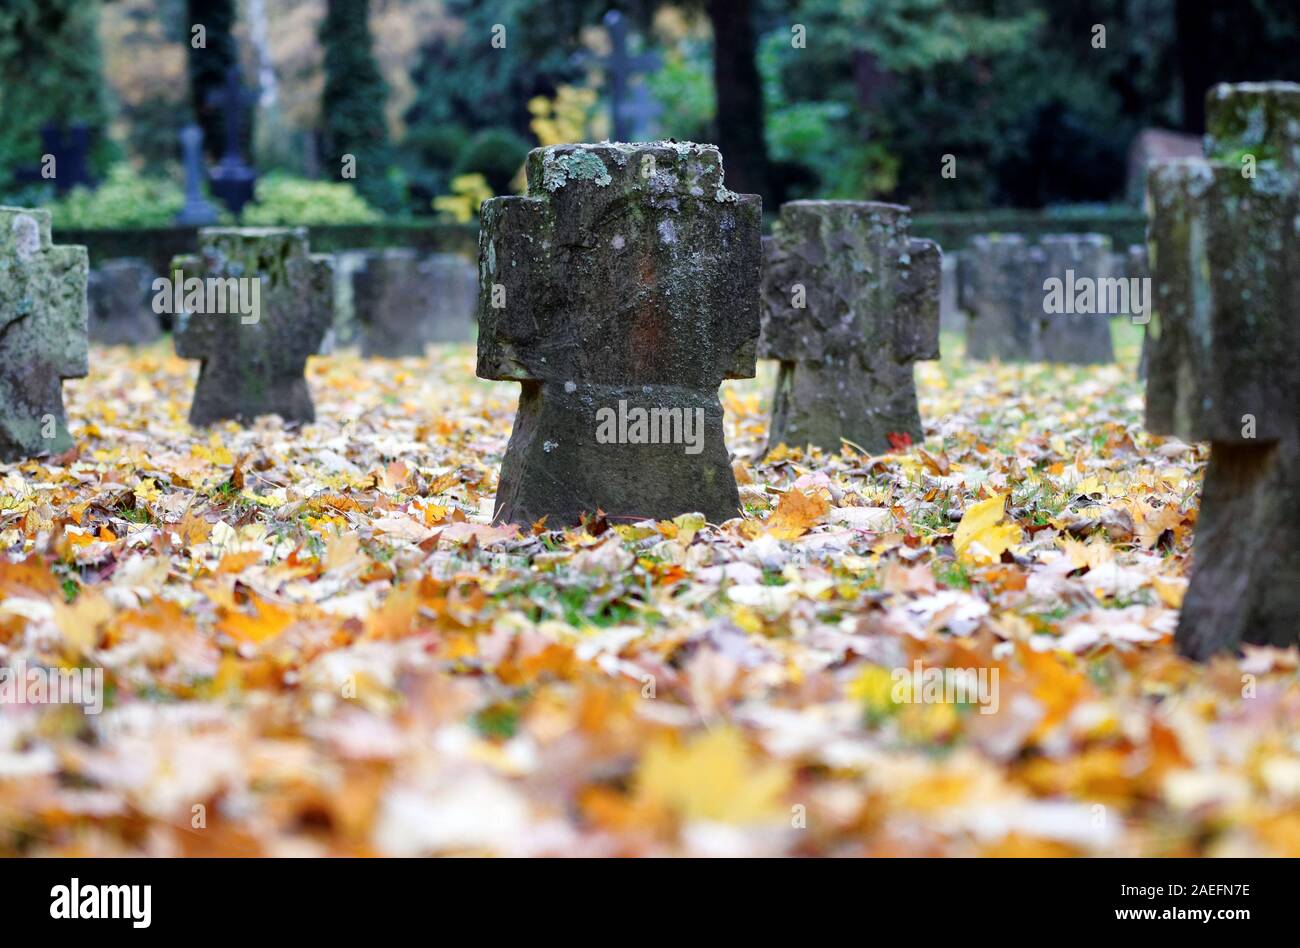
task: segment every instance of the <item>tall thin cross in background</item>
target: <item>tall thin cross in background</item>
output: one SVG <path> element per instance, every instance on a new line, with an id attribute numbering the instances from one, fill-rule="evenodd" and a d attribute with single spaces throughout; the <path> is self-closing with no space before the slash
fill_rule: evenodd
<path id="1" fill-rule="evenodd" d="M 638 89 L 629 96 L 630 82 L 638 73 L 651 72 L 660 67 L 660 57 L 651 53 L 631 55 L 628 50 L 629 29 L 624 17 L 618 10 L 611 10 L 602 18 L 611 40 L 611 54 L 601 60 L 606 70 L 613 134 L 615 141 L 633 141 L 643 134 L 647 123 L 657 115 L 659 110 L 643 89 Z"/>

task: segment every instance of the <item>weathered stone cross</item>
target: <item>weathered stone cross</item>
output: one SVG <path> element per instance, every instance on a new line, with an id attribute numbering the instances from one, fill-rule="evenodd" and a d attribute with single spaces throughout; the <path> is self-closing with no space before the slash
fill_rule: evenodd
<path id="1" fill-rule="evenodd" d="M 85 377 L 88 373 L 87 313 L 88 254 L 85 247 L 52 245 L 49 212 L 0 206 L 0 461 L 11 462 L 28 457 L 66 452 L 74 444 L 67 430 L 62 397 L 62 379 Z"/>
<path id="2" fill-rule="evenodd" d="M 209 92 L 207 103 L 220 109 L 226 133 L 225 149 L 221 159 L 210 175 L 210 185 L 212 192 L 234 215 L 238 215 L 242 209 L 254 196 L 256 173 L 244 160 L 241 152 L 245 113 L 258 102 L 258 92 L 243 88 L 239 67 L 233 64 L 227 71 L 224 87 Z"/>
<path id="3" fill-rule="evenodd" d="M 497 521 L 571 523 L 599 509 L 618 519 L 665 518 L 697 510 L 716 523 L 739 514 L 739 498 L 724 439 L 718 388 L 723 379 L 753 377 L 759 322 L 761 200 L 726 190 L 719 151 L 712 145 L 660 142 L 640 144 L 576 144 L 534 149 L 527 160 L 528 196 L 494 198 L 481 211 L 478 376 L 523 383 L 519 407 L 502 467 L 496 501 Z"/>
<path id="4" fill-rule="evenodd" d="M 1300 371 L 1300 317 L 1300 84 L 1217 85 L 1207 96 L 1206 158 L 1153 163 L 1148 175 L 1150 265 L 1156 294 L 1148 334 L 1147 426 L 1155 432 L 1212 443 L 1194 543 L 1191 582 L 1183 602 L 1176 639 L 1180 651 L 1198 659 L 1248 643 L 1288 647 L 1300 641 Z"/>
<path id="5" fill-rule="evenodd" d="M 196 426 L 230 418 L 249 423 L 259 415 L 278 414 L 291 423 L 314 421 L 314 408 L 304 374 L 307 357 L 318 352 L 334 317 L 333 258 L 310 254 L 305 228 L 209 228 L 199 232 L 200 254 L 172 260 L 169 297 L 159 294 L 154 303 L 176 310 L 175 344 L 178 356 L 202 360 L 189 420 Z"/>
<path id="6" fill-rule="evenodd" d="M 901 435 L 918 442 L 923 438 L 913 375 L 913 361 L 939 358 L 939 304 L 942 253 L 935 242 L 909 237 L 910 209 L 898 205 L 850 201 L 797 201 L 783 205 L 772 236 L 764 240 L 763 329 L 759 356 L 781 360 L 768 447 L 813 445 L 838 453 L 845 439 L 867 451 L 886 451 Z"/>

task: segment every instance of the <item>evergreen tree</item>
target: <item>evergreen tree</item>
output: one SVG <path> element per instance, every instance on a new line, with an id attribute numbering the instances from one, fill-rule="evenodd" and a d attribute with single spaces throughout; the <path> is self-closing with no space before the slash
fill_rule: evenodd
<path id="1" fill-rule="evenodd" d="M 92 168 L 98 172 L 105 167 L 111 151 L 105 132 L 108 120 L 104 95 L 103 62 L 98 36 L 99 0 L 7 0 L 0 4 L 0 150 L 0 165 L 6 180 L 15 168 L 40 166 L 42 127 L 84 124 L 100 133 L 92 159 Z"/>
<path id="2" fill-rule="evenodd" d="M 389 92 L 374 58 L 368 16 L 369 0 L 328 0 L 327 12 L 320 29 L 320 38 L 324 51 L 325 81 L 322 102 L 322 126 L 321 159 L 328 175 L 346 174 L 345 155 L 355 158 L 355 183 L 359 192 L 373 205 L 392 211 L 400 202 L 399 190 L 394 181 L 395 168 L 386 125 L 384 107 Z"/>

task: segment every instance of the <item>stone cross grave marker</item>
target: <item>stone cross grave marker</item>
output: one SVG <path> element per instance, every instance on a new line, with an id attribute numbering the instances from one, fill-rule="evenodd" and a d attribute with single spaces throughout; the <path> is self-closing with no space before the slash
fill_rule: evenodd
<path id="1" fill-rule="evenodd" d="M 90 271 L 88 289 L 90 339 L 97 343 L 111 345 L 146 345 L 156 340 L 162 332 L 159 316 L 152 308 L 154 273 L 143 260 L 124 258 L 106 261 Z"/>
<path id="2" fill-rule="evenodd" d="M 1300 356 L 1300 85 L 1281 82 L 1215 86 L 1207 95 L 1206 157 L 1154 163 L 1148 177 L 1150 263 L 1156 296 L 1148 332 L 1147 426 L 1154 432 L 1211 443 L 1195 536 L 1191 580 L 1183 602 L 1175 640 L 1181 652 L 1197 659 L 1247 643 L 1288 647 L 1300 641 Z"/>
<path id="3" fill-rule="evenodd" d="M 246 204 L 253 199 L 257 173 L 244 161 L 242 154 L 242 139 L 246 113 L 259 101 L 257 92 L 243 87 L 239 67 L 233 64 L 227 71 L 225 85 L 208 93 L 208 104 L 216 106 L 221 112 L 226 138 L 224 152 L 220 161 L 211 173 L 211 192 L 237 217 Z"/>
<path id="4" fill-rule="evenodd" d="M 204 178 L 203 159 L 203 133 L 200 126 L 192 124 L 183 128 L 179 134 L 182 150 L 185 184 L 185 204 L 175 218 L 176 225 L 202 227 L 214 224 L 218 218 L 218 209 L 203 195 L 202 186 Z"/>
<path id="5" fill-rule="evenodd" d="M 738 492 L 726 447 L 718 389 L 723 379 L 753 377 L 759 324 L 761 198 L 728 191 L 716 146 L 667 142 L 620 144 L 607 142 L 535 148 L 527 160 L 528 195 L 489 199 L 481 208 L 478 376 L 523 383 L 518 411 L 502 466 L 496 501 L 497 521 L 571 524 L 599 509 L 618 519 L 664 518 L 697 511 L 716 523 L 740 514 Z"/>
<path id="6" fill-rule="evenodd" d="M 88 375 L 87 306 L 88 255 L 85 247 L 52 245 L 50 219 L 48 211 L 0 207 L 0 461 L 7 463 L 29 457 L 63 453 L 74 445 L 67 429 L 62 396 L 62 380 Z"/>
<path id="7" fill-rule="evenodd" d="M 314 408 L 304 373 L 307 357 L 318 352 L 334 318 L 333 258 L 309 253 L 306 231 L 301 228 L 207 228 L 199 231 L 200 254 L 174 258 L 169 276 L 176 315 L 175 343 L 178 356 L 202 360 L 189 418 L 196 427 L 231 418 L 246 423 L 264 414 L 278 414 L 288 422 L 314 421 Z"/>
<path id="8" fill-rule="evenodd" d="M 795 201 L 782 206 L 771 237 L 764 241 L 765 262 L 762 287 L 763 325 L 759 356 L 780 360 L 768 447 L 817 445 L 827 452 L 839 452 L 844 439 L 869 452 L 885 451 L 903 435 L 917 443 L 923 438 L 913 374 L 913 361 L 939 358 L 939 306 L 941 251 L 935 242 L 910 237 L 910 209 L 898 205 L 851 201 Z"/>

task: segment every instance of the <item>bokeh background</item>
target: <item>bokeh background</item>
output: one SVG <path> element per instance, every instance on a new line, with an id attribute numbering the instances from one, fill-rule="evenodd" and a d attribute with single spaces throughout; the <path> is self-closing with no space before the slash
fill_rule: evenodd
<path id="1" fill-rule="evenodd" d="M 1217 81 L 1300 78 L 1300 5 L 1262 0 L 731 0 L 611 3 L 596 0 L 0 0 L 0 203 L 51 207 L 57 229 L 169 226 L 184 201 L 178 130 L 195 120 L 204 128 L 209 162 L 221 158 L 224 117 L 211 98 L 233 64 L 257 101 L 243 130 L 245 157 L 258 173 L 256 200 L 240 212 L 244 224 L 361 224 L 389 220 L 472 221 L 482 198 L 521 189 L 520 164 L 531 146 L 611 136 L 611 32 L 603 17 L 615 5 L 625 14 L 627 52 L 636 59 L 624 97 L 633 137 L 713 141 L 722 147 L 732 189 L 763 193 L 766 205 L 804 197 L 880 199 L 909 203 L 920 211 L 1135 206 L 1141 199 L 1141 168 L 1148 157 L 1196 150 L 1205 90 Z M 40 161 L 73 127 L 86 134 L 85 187 L 39 177 Z M 341 179 L 339 155 L 358 157 L 356 179 Z M 955 156 L 955 177 L 941 174 L 943 155 Z M 193 26 L 205 25 L 205 46 L 193 47 Z"/>

